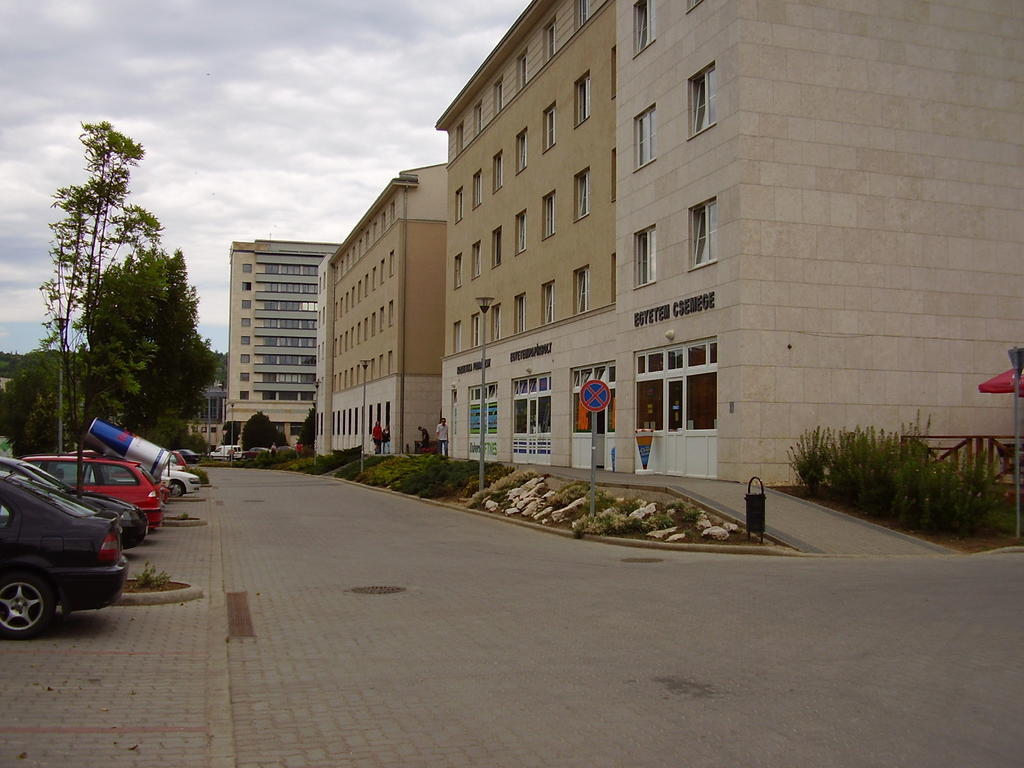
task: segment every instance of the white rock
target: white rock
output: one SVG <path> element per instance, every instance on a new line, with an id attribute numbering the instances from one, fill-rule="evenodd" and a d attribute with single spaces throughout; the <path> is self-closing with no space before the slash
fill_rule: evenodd
<path id="1" fill-rule="evenodd" d="M 669 528 L 648 532 L 646 536 L 660 540 L 665 538 L 675 533 L 679 529 L 676 527 Z"/>
<path id="2" fill-rule="evenodd" d="M 740 529 L 736 523 L 727 522 L 722 524 L 722 526 L 727 532 L 732 533 L 736 532 Z"/>
<path id="3" fill-rule="evenodd" d="M 681 541 L 686 539 L 686 533 L 679 533 L 668 537 L 666 541 L 671 542 L 676 542 Z"/>
<path id="4" fill-rule="evenodd" d="M 554 497 L 557 493 L 556 491 L 552 489 L 553 490 L 548 490 L 543 496 L 544 500 L 548 500 Z"/>
<path id="5" fill-rule="evenodd" d="M 707 516 L 702 516 L 698 518 L 696 523 L 696 527 L 701 530 L 705 530 L 712 527 L 713 525 L 710 520 Z"/>
<path id="6" fill-rule="evenodd" d="M 709 537 L 719 541 L 723 541 L 729 539 L 729 532 L 724 528 L 720 526 L 712 526 L 705 529 L 701 532 L 702 537 Z"/>
<path id="7" fill-rule="evenodd" d="M 522 512 L 523 516 L 528 517 L 533 516 L 538 510 L 540 506 L 540 502 L 537 500 L 531 500 L 522 508 Z"/>
<path id="8" fill-rule="evenodd" d="M 488 499 L 484 505 L 486 510 L 492 512 L 498 509 L 500 505 L 496 501 L 492 499 Z"/>

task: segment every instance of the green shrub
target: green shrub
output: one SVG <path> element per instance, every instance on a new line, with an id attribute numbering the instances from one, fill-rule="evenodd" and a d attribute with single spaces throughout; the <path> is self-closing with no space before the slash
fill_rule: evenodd
<path id="1" fill-rule="evenodd" d="M 135 587 L 141 589 L 150 589 L 154 590 L 161 589 L 167 585 L 171 580 L 169 575 L 164 570 L 157 573 L 155 567 L 147 560 L 143 569 L 135 578 Z"/>
<path id="2" fill-rule="evenodd" d="M 827 478 L 830 457 L 832 450 L 833 436 L 831 430 L 817 427 L 815 429 L 800 436 L 796 446 L 789 448 L 790 463 L 798 483 L 804 486 L 811 497 L 817 496 L 819 489 Z"/>

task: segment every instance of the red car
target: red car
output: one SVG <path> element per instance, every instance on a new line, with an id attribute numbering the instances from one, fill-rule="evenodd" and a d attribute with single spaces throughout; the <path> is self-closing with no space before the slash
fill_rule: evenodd
<path id="1" fill-rule="evenodd" d="M 87 455 L 83 459 L 83 490 L 101 493 L 135 504 L 146 514 L 150 531 L 160 527 L 162 523 L 164 505 L 169 491 L 136 462 Z M 37 466 L 71 486 L 77 485 L 77 457 L 72 455 L 58 456 L 23 456 L 23 460 Z"/>

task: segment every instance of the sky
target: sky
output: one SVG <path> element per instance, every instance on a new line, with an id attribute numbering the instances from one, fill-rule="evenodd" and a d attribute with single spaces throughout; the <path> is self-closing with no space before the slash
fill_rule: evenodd
<path id="1" fill-rule="evenodd" d="M 0 289 L 0 351 L 26 353 L 38 346 L 46 310 L 38 287 L 52 276 L 50 225 L 60 217 L 52 202 L 56 189 L 85 181 L 81 124 L 105 121 L 144 146 L 147 155 L 133 172 L 130 201 L 149 210 L 162 222 L 165 250 L 182 249 L 200 299 L 199 331 L 216 351 L 227 351 L 229 249 L 232 241 L 263 239 L 341 242 L 386 185 L 401 170 L 446 162 L 446 138 L 433 126 L 528 3 L 524 0 L 203 0 L 0 0 Z"/>

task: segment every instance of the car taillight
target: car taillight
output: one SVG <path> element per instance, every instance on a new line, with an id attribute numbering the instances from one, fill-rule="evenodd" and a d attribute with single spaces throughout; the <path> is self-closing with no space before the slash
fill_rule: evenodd
<path id="1" fill-rule="evenodd" d="M 120 540 L 116 532 L 110 530 L 105 537 L 102 543 L 99 551 L 98 560 L 102 562 L 116 563 L 119 559 L 120 555 Z"/>
<path id="2" fill-rule="evenodd" d="M 148 494 L 148 498 L 156 498 L 158 494 L 156 490 L 154 489 L 155 490 L 151 490 Z"/>

